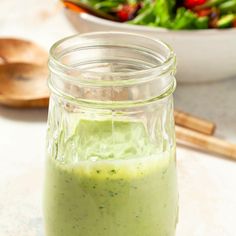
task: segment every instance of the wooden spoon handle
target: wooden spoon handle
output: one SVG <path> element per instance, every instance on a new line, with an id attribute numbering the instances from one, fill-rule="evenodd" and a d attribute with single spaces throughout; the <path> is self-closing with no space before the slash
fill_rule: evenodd
<path id="1" fill-rule="evenodd" d="M 236 160 L 236 144 L 233 144 L 215 137 L 207 135 L 191 130 L 181 127 L 176 125 L 176 134 L 177 140 L 182 141 L 184 141 L 191 144 L 196 147 L 200 148 L 202 150 L 210 152 L 228 157 L 232 159 Z"/>
<path id="2" fill-rule="evenodd" d="M 212 135 L 214 132 L 215 128 L 215 124 L 211 122 L 191 115 L 190 114 L 175 110 L 174 114 L 175 118 L 175 122 L 176 124 L 181 126 L 187 128 L 197 131 L 204 134 Z"/>

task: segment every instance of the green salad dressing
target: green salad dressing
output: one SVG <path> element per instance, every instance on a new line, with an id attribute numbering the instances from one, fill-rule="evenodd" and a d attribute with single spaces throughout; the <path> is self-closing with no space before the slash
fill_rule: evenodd
<path id="1" fill-rule="evenodd" d="M 149 139 L 143 124 L 139 122 L 117 121 L 81 120 L 76 126 L 74 134 L 64 142 L 64 149 L 63 158 L 59 156 L 49 156 L 47 160 L 44 209 L 46 228 L 46 236 L 174 236 L 175 228 L 177 219 L 178 197 L 176 183 L 175 154 L 174 148 L 158 154 L 154 146 Z M 76 147 L 76 151 L 72 147 Z"/>

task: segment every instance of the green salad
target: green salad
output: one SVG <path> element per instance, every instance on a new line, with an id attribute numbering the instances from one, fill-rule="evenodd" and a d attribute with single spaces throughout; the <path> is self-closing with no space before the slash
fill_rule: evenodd
<path id="1" fill-rule="evenodd" d="M 236 0 L 142 0 L 89 0 L 81 0 L 79 1 L 114 17 L 120 22 L 125 22 L 130 24 L 141 25 L 156 27 L 162 27 L 175 30 L 184 29 L 197 29 L 220 28 L 227 28 L 236 27 Z"/>

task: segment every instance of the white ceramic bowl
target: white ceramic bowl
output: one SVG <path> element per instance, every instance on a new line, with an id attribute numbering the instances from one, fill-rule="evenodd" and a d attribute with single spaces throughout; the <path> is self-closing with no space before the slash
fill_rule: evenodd
<path id="1" fill-rule="evenodd" d="M 84 13 L 80 14 L 69 10 L 65 10 L 66 15 L 74 27 L 81 33 L 96 31 L 118 31 L 133 32 L 141 34 L 145 34 L 153 37 L 157 37 L 167 43 L 173 48 L 177 55 L 178 68 L 177 71 L 177 80 L 180 82 L 198 82 L 219 80 L 236 77 L 236 29 L 214 30 L 216 29 L 202 30 L 188 30 L 174 31 L 162 28 L 155 28 L 143 26 L 139 26 L 122 23 L 118 23 L 106 20 Z"/>

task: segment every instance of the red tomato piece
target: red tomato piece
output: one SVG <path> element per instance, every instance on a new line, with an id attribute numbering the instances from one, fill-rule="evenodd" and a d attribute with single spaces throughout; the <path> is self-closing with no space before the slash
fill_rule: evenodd
<path id="1" fill-rule="evenodd" d="M 187 8 L 191 8 L 190 9 L 203 4 L 206 3 L 207 0 L 185 0 L 184 3 L 184 4 Z"/>
<path id="2" fill-rule="evenodd" d="M 139 5 L 135 4 L 131 5 L 123 5 L 119 11 L 118 10 L 117 15 L 121 22 L 127 21 L 132 19 L 139 8 Z"/>

